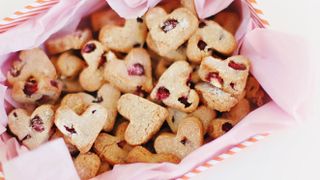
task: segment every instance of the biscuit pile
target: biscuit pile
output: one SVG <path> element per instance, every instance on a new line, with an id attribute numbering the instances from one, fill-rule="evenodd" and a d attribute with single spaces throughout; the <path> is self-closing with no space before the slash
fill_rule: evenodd
<path id="1" fill-rule="evenodd" d="M 234 34 L 239 24 L 239 18 L 235 13 L 224 11 L 211 18 L 199 20 L 195 12 L 192 1 L 182 0 L 181 4 L 177 1 L 167 1 L 150 10 L 142 17 L 124 20 L 110 9 L 96 12 L 91 15 L 91 29 L 78 30 L 65 36 L 52 38 L 46 42 L 46 53 L 39 48 L 21 51 L 17 60 L 13 62 L 7 74 L 7 81 L 11 89 L 12 98 L 23 107 L 12 110 L 8 117 L 8 125 L 11 132 L 29 149 L 33 149 L 51 139 L 62 137 L 74 159 L 75 166 L 81 179 L 87 179 L 109 170 L 116 164 L 143 162 L 155 163 L 166 162 L 178 163 L 187 155 L 205 143 L 217 138 L 227 132 L 254 108 L 263 105 L 269 99 L 258 83 L 249 73 L 250 63 L 246 57 L 239 55 L 232 55 L 237 46 Z"/>

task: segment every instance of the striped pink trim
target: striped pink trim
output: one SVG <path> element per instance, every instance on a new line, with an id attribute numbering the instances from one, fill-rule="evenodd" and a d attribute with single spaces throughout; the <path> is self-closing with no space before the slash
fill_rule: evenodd
<path id="1" fill-rule="evenodd" d="M 0 33 L 4 32 L 21 24 L 29 19 L 34 17 L 37 15 L 46 11 L 59 2 L 59 0 L 35 0 L 35 2 L 31 4 L 26 6 L 22 9 L 14 12 L 13 15 L 3 18 L 0 22 Z"/>
<path id="2" fill-rule="evenodd" d="M 191 178 L 207 170 L 226 159 L 227 159 L 233 156 L 244 149 L 245 149 L 250 146 L 263 139 L 270 134 L 260 134 L 262 135 L 257 135 L 248 139 L 245 141 L 241 143 L 236 145 L 232 148 L 225 152 L 219 155 L 214 157 L 193 169 L 179 178 L 176 179 L 178 180 L 186 180 Z"/>

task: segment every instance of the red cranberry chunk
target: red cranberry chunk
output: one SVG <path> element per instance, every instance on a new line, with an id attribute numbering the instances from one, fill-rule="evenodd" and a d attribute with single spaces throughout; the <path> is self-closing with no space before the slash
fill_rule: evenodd
<path id="1" fill-rule="evenodd" d="M 205 79 L 209 82 L 210 82 L 215 79 L 222 85 L 223 83 L 223 79 L 220 77 L 218 72 L 209 72 L 206 77 Z"/>
<path id="2" fill-rule="evenodd" d="M 233 126 L 231 123 L 227 122 L 222 125 L 222 130 L 225 132 L 227 132 L 234 127 Z"/>
<path id="3" fill-rule="evenodd" d="M 54 80 L 51 80 L 50 83 L 53 87 L 58 88 L 58 82 Z"/>
<path id="4" fill-rule="evenodd" d="M 65 125 L 64 126 L 64 127 L 66 130 L 67 131 L 71 134 L 77 134 L 76 130 L 74 129 L 73 125 L 70 127 L 69 127 Z"/>
<path id="5" fill-rule="evenodd" d="M 171 30 L 175 28 L 179 22 L 175 19 L 167 19 L 163 24 L 161 27 L 162 30 L 166 33 Z"/>
<path id="6" fill-rule="evenodd" d="M 101 56 L 99 63 L 98 68 L 102 67 L 106 62 L 107 61 L 105 56 L 103 56 L 105 55 Z"/>
<path id="7" fill-rule="evenodd" d="M 203 41 L 203 40 L 199 40 L 197 44 L 197 45 L 200 50 L 204 50 L 207 45 L 208 44 Z"/>
<path id="8" fill-rule="evenodd" d="M 138 63 L 134 64 L 130 67 L 128 69 L 128 74 L 130 75 L 137 76 L 141 76 L 145 74 L 144 66 L 142 64 Z"/>
<path id="9" fill-rule="evenodd" d="M 188 102 L 188 98 L 184 96 L 179 98 L 178 97 L 178 101 L 182 103 L 182 105 L 183 103 L 186 109 L 188 107 L 192 104 Z"/>
<path id="10" fill-rule="evenodd" d="M 168 98 L 170 95 L 170 91 L 166 88 L 162 86 L 163 87 L 159 87 L 157 91 L 157 94 L 156 95 L 158 100 L 162 100 Z"/>
<path id="11" fill-rule="evenodd" d="M 184 145 L 187 143 L 187 138 L 185 137 L 182 138 L 184 139 L 180 140 L 180 143 Z"/>
<path id="12" fill-rule="evenodd" d="M 42 124 L 44 124 L 42 119 L 37 115 L 30 120 L 30 125 L 32 128 L 33 129 L 38 132 L 41 132 L 45 130 L 44 125 Z"/>
<path id="13" fill-rule="evenodd" d="M 23 92 L 29 97 L 37 91 L 38 89 L 37 81 L 31 77 L 31 78 L 28 79 L 25 83 L 24 87 Z"/>
<path id="14" fill-rule="evenodd" d="M 89 53 L 95 50 L 96 49 L 96 45 L 94 43 L 91 43 L 87 44 L 83 47 L 82 52 L 85 53 Z"/>
<path id="15" fill-rule="evenodd" d="M 235 83 L 231 82 L 230 84 L 231 88 L 235 90 L 234 85 L 235 87 Z"/>
<path id="16" fill-rule="evenodd" d="M 228 66 L 236 70 L 246 70 L 246 66 L 244 64 L 238 63 L 235 62 L 231 60 L 228 64 Z"/>

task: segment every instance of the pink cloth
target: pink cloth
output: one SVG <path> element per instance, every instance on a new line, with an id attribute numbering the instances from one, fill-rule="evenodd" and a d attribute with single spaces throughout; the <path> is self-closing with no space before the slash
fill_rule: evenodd
<path id="1" fill-rule="evenodd" d="M 243 20 L 236 34 L 237 39 L 240 45 L 238 52 L 250 58 L 252 63 L 251 71 L 274 101 L 269 103 L 252 112 L 247 116 L 234 128 L 229 132 L 216 140 L 206 144 L 189 155 L 178 165 L 166 163 L 158 164 L 145 164 L 141 163 L 125 165 L 116 165 L 112 171 L 103 174 L 93 179 L 167 179 L 179 176 L 212 157 L 256 134 L 277 131 L 297 124 L 306 120 L 308 116 L 314 115 L 311 106 L 316 101 L 308 96 L 319 92 L 320 88 L 314 83 L 312 76 L 317 70 L 313 62 L 306 58 L 305 46 L 301 40 L 292 36 L 266 29 L 253 29 L 257 26 L 251 18 L 249 9 L 243 1 L 237 0 L 233 5 L 242 16 Z M 45 40 L 51 36 L 55 36 L 74 31 L 83 17 L 106 4 L 103 0 L 69 0 L 60 2 L 46 13 L 31 20 L 18 27 L 0 35 L 0 61 L 3 73 L 0 73 L 0 81 L 4 82 L 4 74 L 7 65 L 6 60 L 14 53 L 20 50 L 41 46 Z M 19 145 L 14 138 L 9 138 L 5 132 L 1 136 L 0 147 L 0 158 L 5 176 L 9 179 L 46 179 L 50 180 L 59 179 L 78 179 L 72 161 L 64 143 L 60 140 L 47 143 L 29 153 L 24 147 Z M 122 17 L 133 18 L 140 16 L 160 1 L 158 0 L 107 0 L 110 6 L 118 12 Z M 196 0 L 195 4 L 199 16 L 203 18 L 213 15 L 225 8 L 233 2 L 232 0 Z M 0 111 L 2 115 L 0 119 L 0 134 L 5 131 L 6 121 L 5 100 L 12 103 L 6 92 L 6 87 L 0 84 Z M 16 155 L 20 156 L 11 160 Z"/>

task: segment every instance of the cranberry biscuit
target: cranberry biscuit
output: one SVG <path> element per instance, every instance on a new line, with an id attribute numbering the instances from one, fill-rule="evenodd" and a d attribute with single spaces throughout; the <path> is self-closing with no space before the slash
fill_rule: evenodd
<path id="1" fill-rule="evenodd" d="M 148 100 L 138 96 L 131 94 L 126 94 L 121 96 L 118 102 L 118 112 L 124 117 L 130 121 L 125 133 L 125 139 L 129 144 L 134 145 L 139 145 L 145 143 L 152 138 L 153 135 L 157 133 L 168 115 L 168 111 L 164 108 Z"/>
<path id="2" fill-rule="evenodd" d="M 195 90 L 191 89 L 188 85 L 189 85 L 189 77 L 192 72 L 192 68 L 187 62 L 183 61 L 177 61 L 170 66 L 161 76 L 157 84 L 149 96 L 154 100 L 162 101 L 165 104 L 170 107 L 178 109 L 185 112 L 190 112 L 194 111 L 197 107 L 199 102 L 199 97 Z"/>
<path id="3" fill-rule="evenodd" d="M 91 152 L 90 152 L 83 154 L 79 154 L 74 160 L 74 164 L 78 174 L 81 180 L 86 180 L 95 177 L 97 174 L 101 164 L 101 161 L 99 157 L 95 154 Z"/>
<path id="4" fill-rule="evenodd" d="M 194 16 L 192 12 L 185 8 L 179 8 L 168 14 L 165 10 L 160 7 L 156 7 L 149 10 L 145 16 L 146 23 L 149 30 L 149 33 L 158 50 L 159 54 L 165 54 L 173 50 L 176 50 L 180 46 L 187 40 L 189 39 L 192 34 L 196 31 L 198 20 L 196 16 Z"/>
<path id="5" fill-rule="evenodd" d="M 228 55 L 232 54 L 236 47 L 236 41 L 232 34 L 225 30 L 218 24 L 215 21 L 203 21 L 199 23 L 199 28 L 192 36 L 188 41 L 187 51 L 187 55 L 190 61 L 197 63 L 201 63 L 202 59 L 207 56 L 219 54 Z"/>
<path id="6" fill-rule="evenodd" d="M 125 25 L 122 27 L 110 25 L 107 25 L 102 28 L 99 35 L 99 41 L 107 48 L 114 51 L 122 52 L 127 53 L 133 48 L 138 47 L 142 47 L 145 41 L 147 34 L 147 28 L 145 24 L 141 18 L 136 18 L 138 19 L 130 19 L 126 20 Z"/>
<path id="7" fill-rule="evenodd" d="M 183 158 L 196 149 L 200 147 L 203 143 L 203 129 L 202 124 L 198 118 L 193 117 L 189 117 L 181 122 L 178 127 L 177 134 L 165 133 L 160 134 L 156 139 L 154 143 L 154 147 L 157 153 L 167 153 L 175 155 L 180 158 L 182 159 Z"/>
<path id="8" fill-rule="evenodd" d="M 241 94 L 244 90 L 249 72 L 249 68 L 250 64 L 249 60 L 243 56 L 240 55 L 236 56 L 232 56 L 225 60 L 221 60 L 216 58 L 210 57 L 206 57 L 202 62 L 200 66 L 199 73 L 200 78 L 204 81 L 209 83 L 214 86 L 224 91 L 233 95 L 237 95 Z"/>
<path id="9" fill-rule="evenodd" d="M 104 74 L 105 79 L 120 90 L 121 92 L 128 93 L 133 93 L 140 89 L 147 92 L 151 91 L 153 86 L 152 82 L 151 61 L 147 51 L 141 48 L 133 48 L 129 53 L 123 60 L 117 58 L 113 52 L 109 51 L 107 55 L 107 63 L 105 67 Z"/>
<path id="10" fill-rule="evenodd" d="M 51 129 L 53 125 L 54 111 L 52 105 L 43 105 L 36 108 L 30 115 L 26 110 L 22 109 L 15 109 L 11 111 L 8 117 L 8 124 L 9 128 L 13 134 L 15 134 L 22 143 L 30 149 L 33 149 L 37 147 L 48 140 L 50 135 Z"/>

